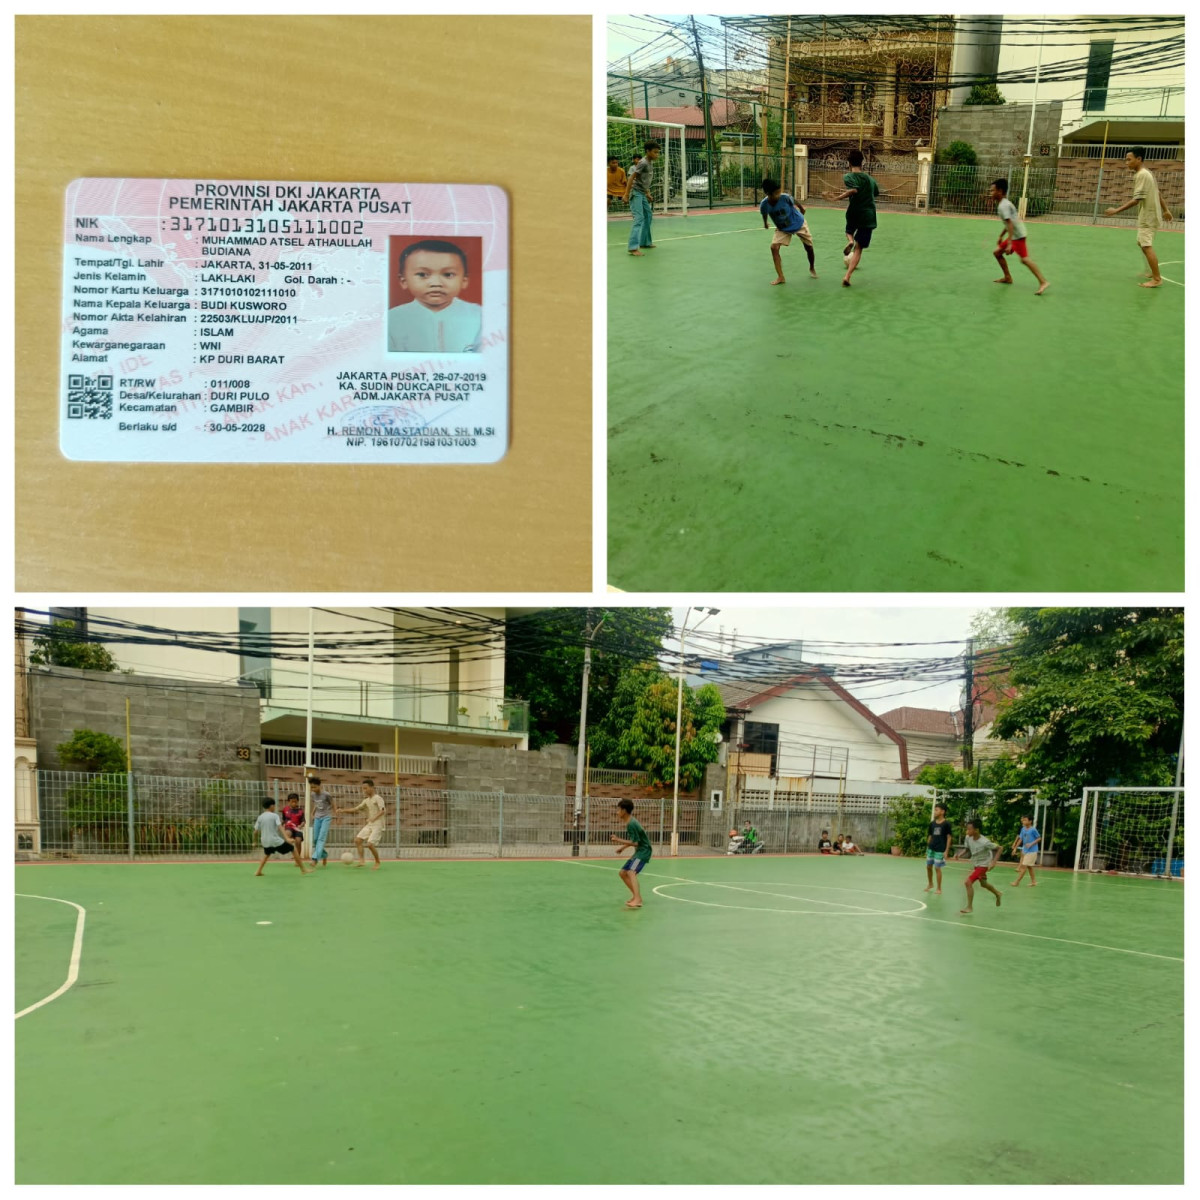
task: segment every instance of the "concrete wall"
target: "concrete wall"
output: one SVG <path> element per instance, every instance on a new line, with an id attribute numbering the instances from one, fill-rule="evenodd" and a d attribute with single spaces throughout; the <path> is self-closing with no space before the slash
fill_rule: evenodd
<path id="1" fill-rule="evenodd" d="M 937 148 L 939 153 L 955 140 L 971 143 L 977 154 L 979 164 L 993 166 L 1006 172 L 1022 166 L 1028 139 L 1031 105 L 1010 103 L 1000 106 L 978 106 L 954 105 L 941 108 L 938 113 Z M 1051 168 L 1057 165 L 1062 109 L 1062 101 L 1038 101 L 1034 118 L 1034 131 L 1031 168 Z M 1042 143 L 1050 146 L 1049 156 L 1040 155 L 1039 148 Z"/>
<path id="2" fill-rule="evenodd" d="M 56 745 L 69 739 L 76 728 L 106 733 L 124 743 L 126 726 L 125 700 L 129 698 L 133 771 L 182 777 L 215 777 L 252 780 L 264 778 L 259 730 L 259 695 L 256 688 L 155 677 L 51 667 L 31 669 L 29 681 L 30 730 L 37 743 L 38 765 L 44 769 L 66 769 L 58 757 Z M 249 746 L 250 760 L 239 760 L 237 746 Z"/>
<path id="3" fill-rule="evenodd" d="M 539 752 L 462 745 L 456 743 L 434 742 L 433 755 L 446 759 L 446 788 L 470 792 L 502 791 L 509 795 L 566 796 L 566 755 L 551 747 Z"/>

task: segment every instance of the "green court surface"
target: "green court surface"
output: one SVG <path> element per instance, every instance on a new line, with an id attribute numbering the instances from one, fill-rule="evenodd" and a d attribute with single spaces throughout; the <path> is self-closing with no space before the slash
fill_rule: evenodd
<path id="1" fill-rule="evenodd" d="M 17 892 L 72 900 L 87 910 L 78 984 L 16 1023 L 16 1154 L 18 1183 L 1182 1183 L 1183 1057 L 1182 885 L 1043 873 L 1037 890 L 1008 888 L 1012 870 L 998 869 L 1003 908 L 980 892 L 974 917 L 959 918 L 966 867 L 949 868 L 946 895 L 925 895 L 923 863 L 908 859 L 759 858 L 655 860 L 643 877 L 645 908 L 627 911 L 615 861 L 400 862 L 373 873 L 335 865 L 307 880 L 283 864 L 254 879 L 253 864 L 19 867 Z M 74 910 L 45 899 L 17 898 L 17 1008 L 62 982 L 73 942 Z"/>
<path id="2" fill-rule="evenodd" d="M 1132 229 L 1030 223 L 1029 250 L 1051 284 L 1040 298 L 1033 275 L 1012 256 L 1013 287 L 993 284 L 998 221 L 885 213 L 850 289 L 842 288 L 843 213 L 814 207 L 809 212 L 820 279 L 811 280 L 799 241 L 781 251 L 788 284 L 772 288 L 771 237 L 754 211 L 655 220 L 656 249 L 637 259 L 625 254 L 629 223 L 611 221 L 608 231 L 609 583 L 625 590 L 843 591 L 1076 590 L 1179 590 L 1183 585 L 1184 235 L 1160 232 L 1156 245 L 1167 283 L 1155 291 L 1136 286 L 1143 263 Z"/>

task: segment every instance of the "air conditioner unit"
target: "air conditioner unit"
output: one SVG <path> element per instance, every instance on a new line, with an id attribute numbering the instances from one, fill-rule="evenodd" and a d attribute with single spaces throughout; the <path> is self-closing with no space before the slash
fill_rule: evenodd
<path id="1" fill-rule="evenodd" d="M 710 810 L 714 813 L 722 811 L 723 805 L 723 792 L 720 790 L 714 790 L 710 795 Z"/>

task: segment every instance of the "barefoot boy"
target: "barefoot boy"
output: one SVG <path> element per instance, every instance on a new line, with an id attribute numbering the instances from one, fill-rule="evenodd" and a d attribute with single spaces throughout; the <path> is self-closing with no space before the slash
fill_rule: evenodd
<path id="1" fill-rule="evenodd" d="M 965 847 L 968 851 L 973 868 L 965 882 L 967 900 L 966 907 L 960 910 L 961 915 L 970 915 L 973 911 L 973 884 L 978 881 L 980 886 L 994 895 L 997 907 L 1001 904 L 1001 894 L 987 880 L 987 872 L 997 864 L 1002 848 L 982 835 L 978 825 L 975 821 L 967 821 L 966 826 Z"/>
<path id="2" fill-rule="evenodd" d="M 1017 208 L 1008 197 L 1008 179 L 1000 178 L 992 183 L 989 192 L 991 199 L 997 202 L 997 214 L 1004 225 L 994 255 L 1003 273 L 1002 278 L 993 281 L 1002 284 L 1012 284 L 1013 280 L 1008 267 L 1005 256 L 1015 252 L 1021 261 L 1036 277 L 1040 285 L 1035 295 L 1042 295 L 1049 285 L 1037 266 L 1028 255 L 1025 226 L 1019 217 Z"/>
<path id="3" fill-rule="evenodd" d="M 289 835 L 282 825 L 280 816 L 275 810 L 275 801 L 267 797 L 262 803 L 263 811 L 255 822 L 255 829 L 260 835 L 263 857 L 255 876 L 262 876 L 263 870 L 272 854 L 286 855 L 290 854 L 302 874 L 308 874 L 312 868 L 306 868 L 300 857 L 300 844 Z"/>
<path id="4" fill-rule="evenodd" d="M 877 222 L 875 200 L 879 193 L 878 185 L 874 178 L 862 170 L 864 159 L 862 152 L 856 149 L 848 153 L 848 164 L 852 169 L 842 177 L 846 190 L 830 198 L 836 201 L 848 198 L 845 229 L 849 243 L 844 252 L 847 270 L 841 284 L 845 287 L 851 287 L 850 280 L 861 259 L 862 252 L 869 247 Z"/>
<path id="5" fill-rule="evenodd" d="M 1137 230 L 1137 244 L 1144 254 L 1149 271 L 1149 279 L 1141 283 L 1141 287 L 1154 288 L 1162 285 L 1158 259 L 1153 248 L 1154 237 L 1160 226 L 1160 212 L 1162 221 L 1171 221 L 1172 214 L 1161 199 L 1153 173 L 1144 167 L 1145 148 L 1141 146 L 1134 146 L 1125 156 L 1127 168 L 1134 173 L 1134 185 L 1133 198 L 1127 203 L 1119 207 L 1105 209 L 1105 216 L 1115 216 L 1138 205 Z"/>
<path id="6" fill-rule="evenodd" d="M 1034 826 L 1032 816 L 1021 815 L 1021 827 L 1011 849 L 1016 850 L 1020 847 L 1020 864 L 1016 879 L 1010 886 L 1019 886 L 1023 875 L 1028 872 L 1030 879 L 1030 886 L 1036 886 L 1034 870 L 1040 845 L 1040 833 Z"/>
<path id="7" fill-rule="evenodd" d="M 783 192 L 779 182 L 772 179 L 764 179 L 761 186 L 766 196 L 759 206 L 766 230 L 769 216 L 776 226 L 771 245 L 771 252 L 777 275 L 771 286 L 781 285 L 786 282 L 781 262 L 780 248 L 789 245 L 793 235 L 798 236 L 805 249 L 809 264 L 809 273 L 812 278 L 817 278 L 812 237 L 804 216 L 805 209 L 787 193 Z"/>
<path id="8" fill-rule="evenodd" d="M 927 845 L 926 867 L 928 884 L 925 893 L 934 889 L 934 872 L 936 871 L 936 894 L 942 894 L 942 873 L 952 840 L 952 827 L 946 819 L 946 811 L 944 805 L 936 804 L 934 810 L 934 819 L 930 824 Z"/>
<path id="9" fill-rule="evenodd" d="M 347 814 L 365 810 L 367 814 L 367 822 L 355 837 L 355 845 L 357 852 L 357 866 L 365 866 L 364 847 L 369 848 L 374 859 L 374 870 L 380 869 L 381 862 L 377 847 L 380 843 L 385 829 L 385 801 L 376 792 L 373 780 L 364 778 L 361 786 L 363 798 L 358 805 L 345 809 L 334 808 L 335 814 Z"/>
<path id="10" fill-rule="evenodd" d="M 624 849 L 633 848 L 633 854 L 624 864 L 620 871 L 621 878 L 632 894 L 631 898 L 625 905 L 629 908 L 642 908 L 638 876 L 652 858 L 652 847 L 646 831 L 632 815 L 634 805 L 631 800 L 623 799 L 618 803 L 619 816 L 626 824 L 627 837 L 612 834 L 612 840 L 616 845 L 616 851 L 619 855 Z"/>
<path id="11" fill-rule="evenodd" d="M 628 204 L 633 218 L 627 248 L 630 255 L 641 256 L 644 248 L 654 248 L 651 232 L 652 218 L 652 187 L 654 175 L 654 164 L 661 152 L 659 144 L 655 141 L 647 141 L 644 146 L 645 155 L 634 164 L 628 175 L 623 197 Z"/>

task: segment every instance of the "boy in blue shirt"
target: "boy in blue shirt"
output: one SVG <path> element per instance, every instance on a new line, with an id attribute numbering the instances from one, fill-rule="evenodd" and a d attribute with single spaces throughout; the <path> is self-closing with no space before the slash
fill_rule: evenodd
<path id="1" fill-rule="evenodd" d="M 765 230 L 768 226 L 768 215 L 775 224 L 775 231 L 771 244 L 771 251 L 777 275 L 771 286 L 783 285 L 786 281 L 784 275 L 779 251 L 780 247 L 789 245 L 793 235 L 798 236 L 805 248 L 809 264 L 809 272 L 812 278 L 817 278 L 812 237 L 804 216 L 805 209 L 794 200 L 790 194 L 783 192 L 780 183 L 772 179 L 764 179 L 761 186 L 766 196 L 760 205 Z"/>
<path id="2" fill-rule="evenodd" d="M 1021 815 L 1021 826 L 1011 848 L 1016 851 L 1019 845 L 1021 855 L 1017 878 L 1010 886 L 1019 886 L 1024 873 L 1028 871 L 1031 886 L 1037 886 L 1034 874 L 1034 866 L 1037 860 L 1037 853 L 1040 847 L 1040 833 L 1034 826 L 1031 816 Z"/>

